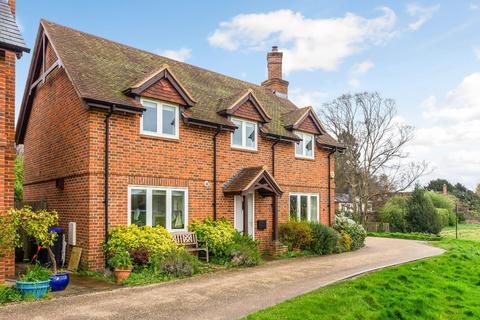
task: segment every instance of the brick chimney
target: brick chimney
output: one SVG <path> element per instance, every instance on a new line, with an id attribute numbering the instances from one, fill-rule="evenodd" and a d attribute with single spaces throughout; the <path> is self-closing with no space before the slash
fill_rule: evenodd
<path id="1" fill-rule="evenodd" d="M 267 53 L 267 57 L 268 79 L 260 84 L 263 86 L 271 90 L 277 95 L 283 98 L 287 98 L 288 92 L 288 81 L 282 79 L 282 65 L 283 53 L 278 51 L 278 47 L 273 45 L 271 52 Z"/>
<path id="2" fill-rule="evenodd" d="M 448 195 L 448 188 L 446 184 L 444 184 L 443 187 L 443 193 L 442 191 L 443 195 Z"/>

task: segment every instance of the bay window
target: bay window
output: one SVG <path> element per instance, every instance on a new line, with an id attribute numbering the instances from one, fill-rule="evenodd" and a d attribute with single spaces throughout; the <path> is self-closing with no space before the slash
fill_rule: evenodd
<path id="1" fill-rule="evenodd" d="M 310 221 L 319 222 L 319 195 L 312 193 L 290 193 L 289 202 L 289 209 L 290 219 Z"/>
<path id="2" fill-rule="evenodd" d="M 238 127 L 232 134 L 231 145 L 233 147 L 252 150 L 257 150 L 257 123 L 251 121 L 243 120 L 245 119 L 232 118 L 232 122 Z"/>
<path id="3" fill-rule="evenodd" d="M 295 156 L 298 157 L 305 158 L 314 159 L 314 135 L 308 133 L 302 132 L 295 132 L 295 134 L 302 140 L 296 143 L 295 144 Z"/>
<path id="4" fill-rule="evenodd" d="M 131 186 L 129 189 L 128 214 L 128 223 L 141 226 L 145 225 L 152 226 L 161 226 L 170 231 L 186 231 L 188 218 L 187 197 L 187 189 L 160 187 L 155 187 Z"/>
<path id="5" fill-rule="evenodd" d="M 144 134 L 157 136 L 171 138 L 178 138 L 179 114 L 179 110 L 178 106 L 172 105 L 158 101 L 142 98 L 141 102 L 145 110 L 141 118 L 141 133 Z"/>

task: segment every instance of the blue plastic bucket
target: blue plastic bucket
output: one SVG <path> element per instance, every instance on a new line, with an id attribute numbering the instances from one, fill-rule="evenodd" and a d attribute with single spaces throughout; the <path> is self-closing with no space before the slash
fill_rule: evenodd
<path id="1" fill-rule="evenodd" d="M 36 299 L 40 299 L 43 295 L 47 293 L 49 288 L 50 288 L 50 280 L 46 280 L 48 281 L 30 282 L 16 281 L 16 286 L 17 288 L 23 296 L 29 295 L 33 295 Z"/>

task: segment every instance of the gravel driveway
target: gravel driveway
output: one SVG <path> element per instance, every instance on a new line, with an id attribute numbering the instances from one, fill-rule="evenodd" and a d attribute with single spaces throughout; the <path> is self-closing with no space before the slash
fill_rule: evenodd
<path id="1" fill-rule="evenodd" d="M 441 254 L 445 251 L 431 246 L 427 243 L 420 241 L 380 238 L 367 238 L 365 247 L 355 252 L 326 256 L 280 260 L 266 263 L 259 267 L 208 274 L 197 277 L 142 287 L 123 288 L 112 291 L 62 298 L 46 301 L 16 304 L 0 307 L 0 319 L 30 320 L 81 319 L 211 319 L 235 319 L 240 317 L 318 288 L 359 274 L 381 268 Z"/>

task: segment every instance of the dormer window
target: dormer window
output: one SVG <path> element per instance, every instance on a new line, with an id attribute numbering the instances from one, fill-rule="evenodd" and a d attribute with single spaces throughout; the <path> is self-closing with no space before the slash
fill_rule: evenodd
<path id="1" fill-rule="evenodd" d="M 237 118 L 231 118 L 232 122 L 238 127 L 232 134 L 231 144 L 233 148 L 238 148 L 250 150 L 257 150 L 257 123 L 255 122 Z"/>
<path id="2" fill-rule="evenodd" d="M 178 106 L 154 100 L 142 98 L 141 102 L 145 109 L 141 119 L 141 134 L 178 139 L 179 135 L 179 110 Z"/>
<path id="3" fill-rule="evenodd" d="M 299 158 L 315 159 L 314 158 L 314 136 L 315 135 L 304 132 L 295 132 L 296 135 L 302 140 L 296 143 L 295 146 L 295 156 Z"/>

